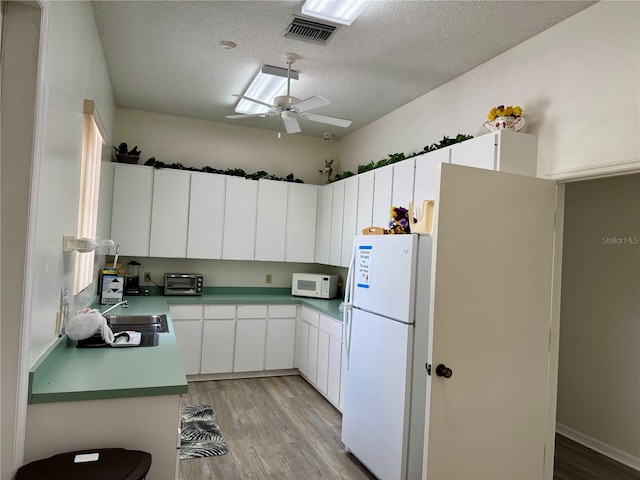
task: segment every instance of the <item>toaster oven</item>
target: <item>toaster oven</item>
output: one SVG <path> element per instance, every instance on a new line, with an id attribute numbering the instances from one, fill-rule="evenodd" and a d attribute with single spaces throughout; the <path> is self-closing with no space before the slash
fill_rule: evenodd
<path id="1" fill-rule="evenodd" d="M 195 273 L 165 273 L 164 295 L 202 295 L 203 287 L 203 275 Z"/>

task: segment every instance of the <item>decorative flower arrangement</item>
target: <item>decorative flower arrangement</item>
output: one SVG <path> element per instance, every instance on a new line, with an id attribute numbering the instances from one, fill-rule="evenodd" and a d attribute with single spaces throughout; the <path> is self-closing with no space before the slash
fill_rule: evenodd
<path id="1" fill-rule="evenodd" d="M 491 109 L 487 116 L 489 121 L 494 121 L 498 117 L 508 116 L 519 117 L 522 115 L 522 108 L 519 106 L 507 106 L 501 105 Z"/>
<path id="2" fill-rule="evenodd" d="M 391 215 L 392 219 L 389 224 L 389 229 L 384 231 L 387 234 L 407 234 L 411 233 L 410 228 L 410 224 L 408 214 L 408 210 L 404 208 L 400 207 L 393 206 L 391 209 Z"/>

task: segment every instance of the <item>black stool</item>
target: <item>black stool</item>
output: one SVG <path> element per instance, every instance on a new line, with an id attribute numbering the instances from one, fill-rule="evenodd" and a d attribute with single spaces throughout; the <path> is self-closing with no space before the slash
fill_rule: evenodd
<path id="1" fill-rule="evenodd" d="M 106 449 L 88 450 L 64 453 L 32 462 L 19 468 L 15 480 L 144 480 L 151 466 L 152 455 L 147 452 L 117 448 Z"/>

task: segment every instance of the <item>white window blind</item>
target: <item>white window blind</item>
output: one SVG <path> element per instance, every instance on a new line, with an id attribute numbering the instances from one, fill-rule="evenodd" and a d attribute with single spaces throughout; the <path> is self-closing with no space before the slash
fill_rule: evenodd
<path id="1" fill-rule="evenodd" d="M 77 237 L 96 238 L 96 233 L 99 196 L 100 176 L 102 144 L 104 143 L 104 130 L 93 101 L 85 100 L 83 136 L 83 146 L 81 167 L 79 209 Z M 75 278 L 74 285 L 74 294 L 78 294 L 93 283 L 94 251 L 84 253 L 76 252 Z"/>

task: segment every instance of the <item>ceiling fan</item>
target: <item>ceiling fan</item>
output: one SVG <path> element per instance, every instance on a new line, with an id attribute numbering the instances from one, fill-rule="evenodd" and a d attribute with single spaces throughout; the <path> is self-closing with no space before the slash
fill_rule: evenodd
<path id="1" fill-rule="evenodd" d="M 265 113 L 228 115 L 226 118 L 231 119 L 238 119 L 273 116 L 279 116 L 288 134 L 299 133 L 301 130 L 297 117 L 316 122 L 345 128 L 351 126 L 352 120 L 311 113 L 308 111 L 330 104 L 330 101 L 323 97 L 316 95 L 303 100 L 290 95 L 291 66 L 299 56 L 292 54 L 286 54 L 285 58 L 287 65 L 287 94 L 282 96 L 275 97 L 272 105 L 263 101 L 241 95 L 234 94 L 236 97 L 268 107 L 269 111 Z M 280 130 L 277 137 L 280 138 Z"/>

